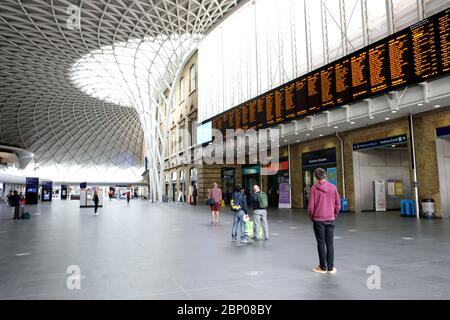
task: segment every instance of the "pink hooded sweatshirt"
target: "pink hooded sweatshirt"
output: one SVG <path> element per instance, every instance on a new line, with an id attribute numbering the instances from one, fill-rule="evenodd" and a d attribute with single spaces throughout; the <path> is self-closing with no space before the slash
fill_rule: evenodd
<path id="1" fill-rule="evenodd" d="M 312 221 L 334 221 L 339 213 L 341 207 L 341 203 L 339 194 L 336 187 L 332 184 L 325 180 L 317 182 L 311 189 L 308 207 L 308 215 Z"/>

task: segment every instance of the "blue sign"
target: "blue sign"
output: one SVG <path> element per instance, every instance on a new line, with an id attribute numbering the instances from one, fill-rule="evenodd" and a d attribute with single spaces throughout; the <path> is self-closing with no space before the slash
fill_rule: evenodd
<path id="1" fill-rule="evenodd" d="M 398 144 L 407 142 L 407 136 L 405 135 L 400 135 L 398 136 L 390 137 L 378 140 L 375 140 L 367 142 L 357 144 L 353 144 L 353 150 L 355 151 L 359 150 L 368 149 L 381 146 L 388 145 Z"/>
<path id="2" fill-rule="evenodd" d="M 439 128 L 436 129 L 436 131 L 437 137 L 441 137 L 450 136 L 450 126 L 447 127 Z"/>

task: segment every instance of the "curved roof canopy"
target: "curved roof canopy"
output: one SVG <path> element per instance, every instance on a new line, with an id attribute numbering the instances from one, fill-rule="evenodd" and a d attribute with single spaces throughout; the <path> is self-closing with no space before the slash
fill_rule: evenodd
<path id="1" fill-rule="evenodd" d="M 56 171 L 63 179 L 74 181 L 81 168 L 94 168 L 96 173 L 106 172 L 110 175 L 119 170 L 127 170 L 136 177 L 140 176 L 144 154 L 144 143 L 149 145 L 154 137 L 146 136 L 149 118 L 143 115 L 156 105 L 161 90 L 169 88 L 175 71 L 167 73 L 165 69 L 177 69 L 183 62 L 180 58 L 192 48 L 192 44 L 211 28 L 216 22 L 237 5 L 238 0 L 44 0 L 1 0 L 0 5 L 0 142 L 26 149 L 35 154 L 34 168 L 48 168 L 42 173 L 48 175 Z"/>

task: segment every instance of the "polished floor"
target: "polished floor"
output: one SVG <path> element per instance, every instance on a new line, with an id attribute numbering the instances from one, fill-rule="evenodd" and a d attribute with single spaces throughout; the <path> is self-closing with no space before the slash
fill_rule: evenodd
<path id="1" fill-rule="evenodd" d="M 171 204 L 152 204 L 139 200 L 132 201 L 128 207 L 126 200 L 106 202 L 98 217 L 93 217 L 93 209 L 79 209 L 77 201 L 56 201 L 52 203 L 26 208 L 34 214 L 31 220 L 12 221 L 11 209 L 2 204 L 0 216 L 0 299 L 223 299 L 227 300 L 290 299 L 450 299 L 450 219 L 430 221 L 399 217 L 398 213 L 341 214 L 337 222 L 335 243 L 337 275 L 315 275 L 310 269 L 317 264 L 316 246 L 311 225 L 302 210 L 272 210 L 269 214 L 270 241 L 243 245 L 232 243 L 230 235 L 232 215 L 223 213 L 220 225 L 211 225 L 208 208 Z M 68 266 L 78 266 L 81 271 L 81 290 L 68 290 Z M 369 289 L 368 284 L 376 284 L 367 272 L 369 266 L 378 266 L 380 270 L 380 289 Z"/>

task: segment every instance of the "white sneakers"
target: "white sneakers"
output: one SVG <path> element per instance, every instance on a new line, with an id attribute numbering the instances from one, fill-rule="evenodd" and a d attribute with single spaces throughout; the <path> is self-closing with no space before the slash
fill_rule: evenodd
<path id="1" fill-rule="evenodd" d="M 318 266 L 314 268 L 313 267 L 312 271 L 320 274 L 331 274 L 333 275 L 337 273 L 337 269 L 334 267 L 332 271 L 328 271 L 324 270 L 319 266 Z"/>

